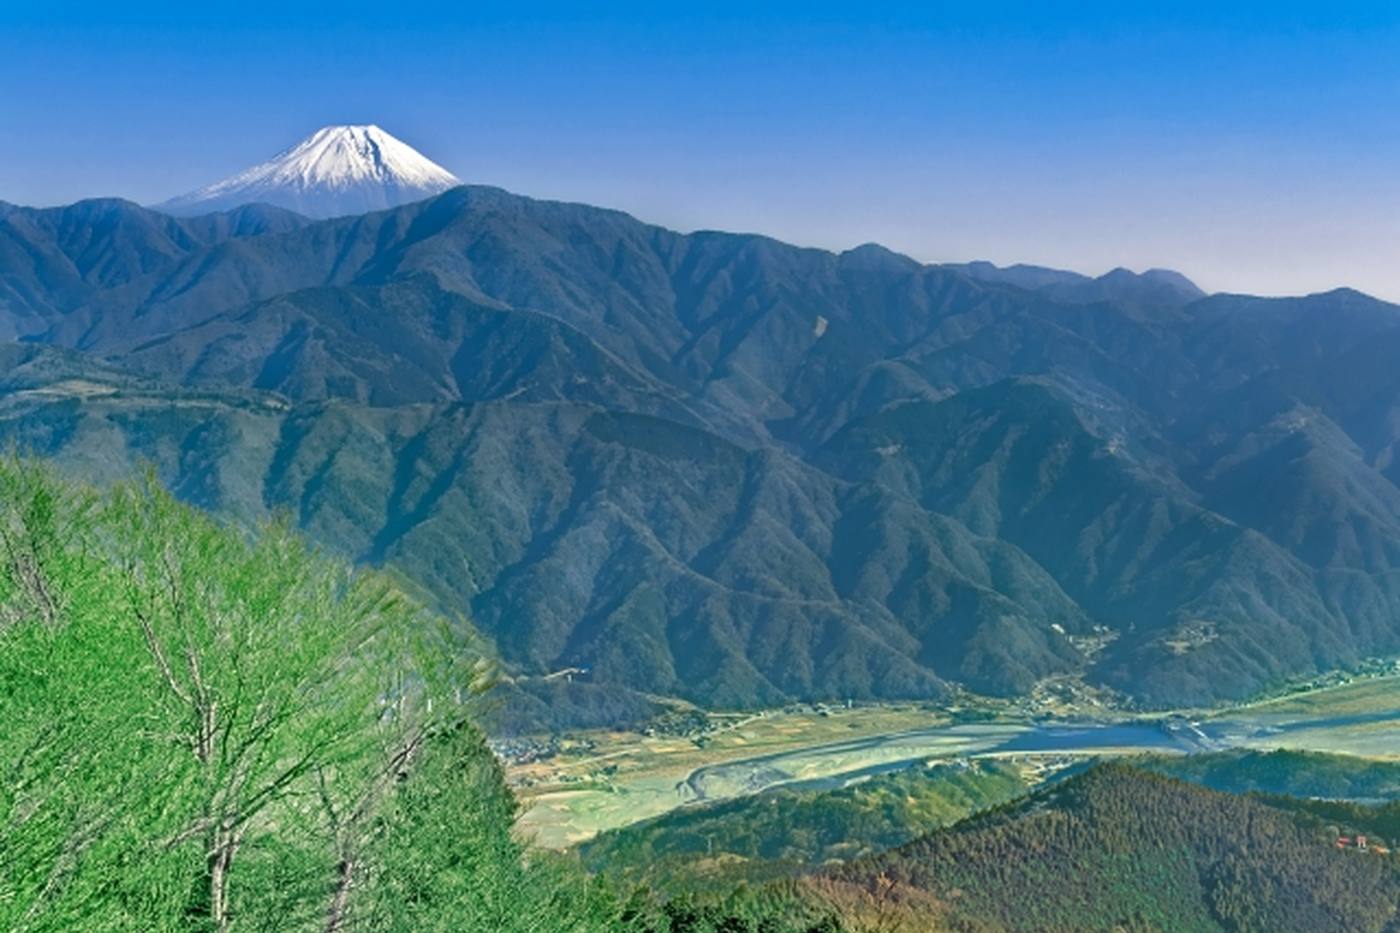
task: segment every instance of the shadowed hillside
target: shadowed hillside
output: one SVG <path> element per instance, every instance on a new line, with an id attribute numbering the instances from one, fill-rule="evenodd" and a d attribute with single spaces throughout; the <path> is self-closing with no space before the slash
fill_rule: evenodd
<path id="1" fill-rule="evenodd" d="M 951 681 L 992 693 L 1019 694 L 1045 676 L 1081 676 L 1144 704 L 1166 706 L 1239 698 L 1290 677 L 1400 650 L 1400 459 L 1399 310 L 1347 290 L 1292 300 L 1200 295 L 1185 279 L 1159 271 L 1088 279 L 1047 269 L 926 266 L 872 245 L 836 255 L 749 235 L 672 233 L 615 212 L 467 186 L 400 209 L 315 223 L 267 208 L 178 221 L 116 200 L 0 213 L 0 333 L 27 341 L 11 347 L 0 421 L 5 437 L 108 477 L 145 458 L 182 498 L 247 520 L 285 509 L 312 535 L 357 560 L 400 566 L 448 612 L 469 614 L 496 642 L 509 671 L 527 678 L 567 667 L 588 668 L 587 687 L 612 696 L 594 709 L 637 709 L 637 689 L 721 705 L 773 704 L 797 697 L 939 697 Z"/>
<path id="2" fill-rule="evenodd" d="M 1184 784 L 1119 765 L 1105 765 L 1031 797 L 1023 803 L 973 819 L 882 856 L 840 868 L 811 887 L 846 907 L 853 929 L 914 930 L 1249 930 L 1253 931 L 1384 930 L 1393 928 L 1400 889 L 1400 868 L 1392 857 L 1334 848 L 1336 829 L 1318 818 Z"/>

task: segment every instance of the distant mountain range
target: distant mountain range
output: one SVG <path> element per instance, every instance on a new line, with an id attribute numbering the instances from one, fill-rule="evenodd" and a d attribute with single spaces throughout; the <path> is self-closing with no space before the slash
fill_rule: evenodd
<path id="1" fill-rule="evenodd" d="M 403 142 L 374 125 L 327 126 L 272 159 L 230 177 L 156 206 L 156 210 L 187 216 L 225 211 L 251 204 L 271 204 L 315 219 L 358 214 L 421 200 L 461 184 L 456 177 Z"/>
<path id="2" fill-rule="evenodd" d="M 0 340 L 0 434 L 102 476 L 148 459 L 183 498 L 245 520 L 285 510 L 324 544 L 371 563 L 393 563 L 490 636 L 523 689 L 544 690 L 531 676 L 571 667 L 590 672 L 535 698 L 588 722 L 623 718 L 657 694 L 721 705 L 770 704 L 797 698 L 940 697 L 955 683 L 1007 695 L 1051 678 L 1078 678 L 1151 706 L 1195 704 L 1245 696 L 1284 679 L 1400 648 L 1400 308 L 1348 290 L 1287 300 L 1204 294 L 1176 273 L 1116 271 L 1098 279 L 1030 267 L 928 266 L 873 245 L 837 254 L 748 235 L 670 232 L 614 211 L 462 186 L 403 207 L 318 222 L 265 204 L 183 219 L 109 199 L 44 210 L 0 206 Z"/>

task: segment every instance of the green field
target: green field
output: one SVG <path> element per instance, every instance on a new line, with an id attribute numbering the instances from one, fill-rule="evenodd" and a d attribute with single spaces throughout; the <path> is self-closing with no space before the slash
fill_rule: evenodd
<path id="1" fill-rule="evenodd" d="M 602 732 L 582 735 L 575 751 L 566 750 L 551 760 L 509 769 L 524 806 L 518 829 L 543 846 L 561 848 L 694 802 L 732 799 L 776 787 L 815 781 L 832 781 L 900 763 L 991 756 L 1020 758 L 1029 763 L 1072 756 L 1107 756 L 1166 751 L 1144 727 L 1118 743 L 1085 748 L 1076 741 L 1019 751 L 1002 748 L 1004 742 L 1036 732 L 1032 719 L 999 714 L 987 722 L 955 723 L 949 712 L 913 703 L 843 709 L 807 708 L 768 712 L 733 719 L 727 726 L 700 737 L 652 736 L 626 732 Z M 1400 675 L 1369 677 L 1214 711 L 1198 719 L 1217 747 L 1280 748 L 1350 754 L 1374 758 L 1400 758 Z M 1096 721 L 1107 726 L 1116 720 L 1100 714 Z"/>
<path id="2" fill-rule="evenodd" d="M 1338 753 L 1389 759 L 1400 758 L 1400 676 L 1390 675 L 1367 678 L 1220 711 L 1210 717 L 1211 721 L 1229 722 L 1238 726 L 1238 745 L 1253 748 L 1280 748 Z M 1252 734 L 1245 734 L 1247 729 L 1259 730 Z"/>
<path id="3" fill-rule="evenodd" d="M 834 755 L 830 761 L 812 750 L 858 739 L 889 735 L 950 723 L 948 716 L 916 704 L 894 704 L 845 709 L 818 710 L 809 708 L 768 711 L 726 721 L 722 728 L 695 737 L 604 731 L 582 734 L 552 759 L 508 768 L 510 779 L 525 809 L 518 825 L 523 834 L 548 847 L 564 847 L 591 837 L 598 832 L 665 813 L 699 797 L 685 782 L 697 770 L 777 755 L 794 754 L 793 766 L 805 778 L 823 777 L 889 759 L 889 755 L 907 756 L 908 748 L 892 741 L 884 759 Z M 722 799 L 762 788 L 728 788 L 729 780 L 719 776 L 702 791 L 707 799 Z"/>

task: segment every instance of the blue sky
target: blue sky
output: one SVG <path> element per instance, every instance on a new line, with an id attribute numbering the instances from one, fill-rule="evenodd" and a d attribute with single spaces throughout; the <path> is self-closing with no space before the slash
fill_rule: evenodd
<path id="1" fill-rule="evenodd" d="M 8 144 L 0 160 L 0 200 L 52 205 L 102 194 L 156 202 L 260 161 L 326 123 L 376 122 L 468 181 L 620 208 L 671 227 L 755 230 L 804 244 L 840 249 L 875 240 L 924 260 L 1027 261 L 1099 273 L 1116 265 L 1176 267 L 1211 289 L 1293 294 L 1347 284 L 1400 300 L 1400 4 L 1157 4 L 996 4 L 615 4 L 607 5 L 376 3 L 299 4 L 89 3 L 0 0 L 0 116 Z"/>

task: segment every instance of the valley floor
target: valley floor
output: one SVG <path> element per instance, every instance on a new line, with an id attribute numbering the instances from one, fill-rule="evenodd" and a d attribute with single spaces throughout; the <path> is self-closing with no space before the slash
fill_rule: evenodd
<path id="1" fill-rule="evenodd" d="M 668 729 L 639 732 L 602 731 L 508 743 L 508 776 L 524 807 L 518 829 L 544 847 L 565 848 L 609 829 L 621 827 L 697 802 L 730 799 L 782 786 L 833 787 L 925 761 L 997 757 L 1014 761 L 1033 777 L 1084 758 L 1241 748 L 1322 751 L 1378 758 L 1400 758 L 1400 675 L 1389 665 L 1358 679 L 1339 674 L 1277 697 L 1215 710 L 1136 716 L 1096 710 L 1045 718 L 996 703 L 947 708 L 912 703 L 852 707 L 805 706 L 745 714 L 694 714 Z"/>

